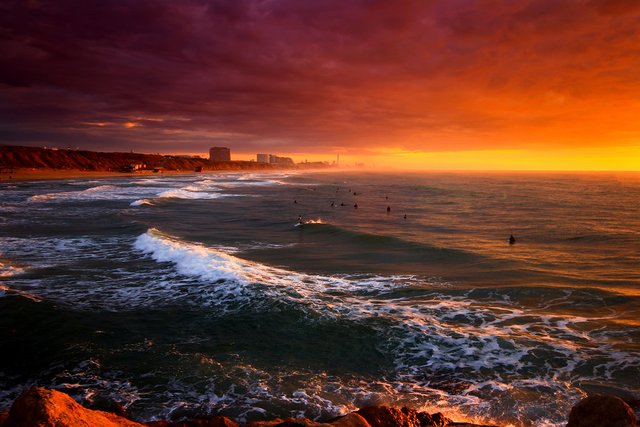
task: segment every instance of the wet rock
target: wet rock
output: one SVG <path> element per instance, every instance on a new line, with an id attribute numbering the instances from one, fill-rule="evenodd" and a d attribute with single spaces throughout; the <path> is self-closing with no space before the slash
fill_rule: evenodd
<path id="1" fill-rule="evenodd" d="M 622 399 L 612 396 L 596 395 L 585 398 L 573 407 L 570 413 L 567 427 L 635 427 L 637 421 L 636 416 L 632 409 Z"/>
<path id="2" fill-rule="evenodd" d="M 34 426 L 43 427 L 144 427 L 143 425 L 111 413 L 86 409 L 77 403 L 69 396 L 60 392 L 34 387 L 16 399 L 11 408 L 8 417 L 2 427 L 30 427 Z"/>
<path id="3" fill-rule="evenodd" d="M 266 421 L 252 421 L 242 426 L 226 417 L 216 416 L 206 419 L 197 419 L 177 422 L 159 421 L 136 423 L 124 417 L 108 412 L 86 409 L 64 393 L 40 388 L 32 388 L 17 399 L 8 413 L 0 413 L 0 427 L 29 427 L 33 426 L 46 427 L 489 427 L 463 423 L 455 423 L 439 413 L 431 414 L 420 412 L 407 408 L 394 408 L 382 406 L 371 406 L 335 419 L 321 423 L 305 418 L 277 418 Z M 585 427 L 596 424 L 577 424 L 569 427 Z"/>
<path id="4" fill-rule="evenodd" d="M 371 427 L 369 423 L 360 415 L 354 412 L 330 421 L 331 426 L 336 427 Z"/>
<path id="5" fill-rule="evenodd" d="M 177 422 L 171 422 L 163 420 L 143 423 L 149 427 L 238 427 L 239 425 L 228 418 L 223 416 L 214 416 L 208 419 L 195 419 L 187 421 Z"/>
<path id="6" fill-rule="evenodd" d="M 306 418 L 289 418 L 283 419 L 277 418 L 272 420 L 266 421 L 254 421 L 250 422 L 245 425 L 247 427 L 326 427 L 327 424 L 315 422 Z"/>
<path id="7" fill-rule="evenodd" d="M 417 411 L 404 407 L 400 409 L 383 406 L 372 406 L 363 408 L 356 412 L 360 415 L 373 427 L 440 427 L 449 425 L 452 421 L 439 413 L 431 415 L 425 412 L 419 413 Z"/>
<path id="8" fill-rule="evenodd" d="M 441 427 L 450 425 L 453 422 L 440 413 L 429 414 L 425 412 L 418 412 L 417 417 L 420 422 L 420 425 L 424 427 L 429 426 L 437 427 Z"/>

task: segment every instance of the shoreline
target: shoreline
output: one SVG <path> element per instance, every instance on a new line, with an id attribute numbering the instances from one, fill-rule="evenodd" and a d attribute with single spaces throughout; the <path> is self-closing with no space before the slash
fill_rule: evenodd
<path id="1" fill-rule="evenodd" d="M 9 411 L 0 412 L 0 427 L 54 426 L 61 427 L 89 426 L 96 427 L 498 427 L 506 424 L 479 424 L 453 420 L 440 413 L 420 412 L 405 406 L 401 407 L 379 405 L 367 406 L 325 421 L 318 421 L 303 417 L 277 418 L 241 423 L 220 415 L 210 415 L 204 418 L 170 420 L 136 421 L 129 416 L 124 408 L 118 406 L 108 411 L 90 409 L 78 403 L 68 394 L 51 389 L 32 387 L 20 395 L 13 403 Z M 573 406 L 567 418 L 566 427 L 637 427 L 638 419 L 632 408 L 620 398 L 609 395 L 594 395 L 585 398 Z"/>
<path id="2" fill-rule="evenodd" d="M 129 177 L 175 175 L 193 176 L 194 175 L 207 175 L 213 173 L 230 173 L 246 171 L 251 172 L 299 171 L 299 169 L 275 169 L 269 168 L 252 170 L 240 169 L 205 170 L 201 172 L 174 170 L 164 170 L 160 172 L 154 172 L 151 170 L 145 170 L 133 172 L 91 171 L 72 169 L 61 169 L 41 168 L 37 169 L 27 168 L 16 168 L 10 172 L 4 172 L 0 173 L 0 183 L 52 180 L 77 179 L 95 179 L 100 178 Z"/>

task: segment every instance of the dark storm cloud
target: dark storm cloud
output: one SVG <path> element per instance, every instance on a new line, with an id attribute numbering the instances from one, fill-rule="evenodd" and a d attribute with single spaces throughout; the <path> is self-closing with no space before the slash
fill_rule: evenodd
<path id="1" fill-rule="evenodd" d="M 546 126 L 550 129 L 578 107 L 589 117 L 591 104 L 579 101 L 587 96 L 603 96 L 605 106 L 616 102 L 609 97 L 612 90 L 640 91 L 634 65 L 639 65 L 630 53 L 637 50 L 638 10 L 631 1 L 434 1 L 316 1 L 278 0 L 180 1 L 46 1 L 33 0 L 0 2 L 0 141 L 40 144 L 47 140 L 69 142 L 65 145 L 112 150 L 186 151 L 201 150 L 220 141 L 251 152 L 267 145 L 283 151 L 329 151 L 337 147 L 366 147 L 390 145 L 434 150 L 493 147 L 484 138 L 502 133 L 506 140 L 517 127 Z M 495 137 L 493 146 L 505 144 Z"/>

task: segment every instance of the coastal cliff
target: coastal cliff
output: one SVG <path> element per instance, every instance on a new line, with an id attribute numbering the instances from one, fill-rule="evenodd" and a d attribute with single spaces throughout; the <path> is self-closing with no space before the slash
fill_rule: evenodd
<path id="1" fill-rule="evenodd" d="M 308 167 L 304 164 L 296 166 L 275 164 L 260 163 L 248 161 L 213 162 L 204 158 L 154 154 L 111 152 L 99 152 L 63 149 L 1 145 L 0 150 L 0 173 L 5 173 L 9 170 L 16 169 L 45 169 L 114 172 L 131 172 L 133 164 L 145 170 L 161 169 L 171 171 L 189 171 L 200 170 L 205 171 L 228 170 L 250 170 L 279 169 L 301 167 Z M 327 165 L 320 163 L 312 163 L 313 167 L 327 167 Z"/>

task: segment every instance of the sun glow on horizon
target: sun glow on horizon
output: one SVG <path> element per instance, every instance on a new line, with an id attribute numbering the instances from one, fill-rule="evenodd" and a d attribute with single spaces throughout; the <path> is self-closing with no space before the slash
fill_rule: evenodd
<path id="1" fill-rule="evenodd" d="M 318 162 L 350 168 L 355 167 L 371 170 L 387 170 L 494 171 L 626 171 L 632 172 L 640 171 L 640 146 L 630 146 L 626 147 L 597 147 L 577 149 L 558 149 L 536 150 L 516 149 L 494 150 L 432 151 L 410 151 L 395 147 L 377 148 L 361 153 L 340 153 L 339 159 L 336 153 L 328 154 L 275 152 L 278 156 L 291 157 L 295 163 Z M 256 161 L 256 154 L 252 153 L 234 152 L 232 145 L 232 160 L 241 161 Z M 208 153 L 187 153 L 204 158 L 208 158 Z M 179 155 L 184 153 L 175 152 L 171 154 Z"/>

